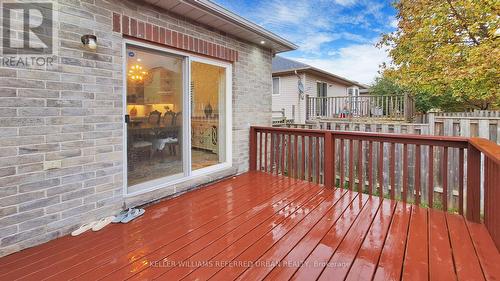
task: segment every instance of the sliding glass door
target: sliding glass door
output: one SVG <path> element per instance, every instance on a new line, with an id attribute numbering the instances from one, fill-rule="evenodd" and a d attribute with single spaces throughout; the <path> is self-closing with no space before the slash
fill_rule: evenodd
<path id="1" fill-rule="evenodd" d="M 125 132 L 127 173 L 124 179 L 127 183 L 127 194 L 144 192 L 169 185 L 203 173 L 208 173 L 219 167 L 230 165 L 230 146 L 230 135 L 227 131 L 230 123 L 230 97 L 230 64 L 195 57 L 178 52 L 135 43 L 126 45 L 126 62 L 124 67 L 126 80 L 125 119 L 127 124 Z"/>
<path id="2" fill-rule="evenodd" d="M 126 69 L 127 85 L 126 94 L 127 112 L 127 163 L 128 172 L 127 177 L 128 185 L 132 186 L 168 176 L 183 175 L 183 148 L 182 136 L 183 126 L 182 122 L 183 100 L 183 66 L 185 58 L 153 51 L 138 47 L 130 46 L 127 50 L 127 64 Z"/>

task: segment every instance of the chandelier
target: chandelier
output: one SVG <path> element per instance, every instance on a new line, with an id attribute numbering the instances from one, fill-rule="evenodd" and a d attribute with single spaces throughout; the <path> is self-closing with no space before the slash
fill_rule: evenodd
<path id="1" fill-rule="evenodd" d="M 145 71 L 143 71 L 143 67 L 141 65 L 137 64 L 131 66 L 128 72 L 128 77 L 133 81 L 137 81 L 141 82 L 148 73 Z"/>

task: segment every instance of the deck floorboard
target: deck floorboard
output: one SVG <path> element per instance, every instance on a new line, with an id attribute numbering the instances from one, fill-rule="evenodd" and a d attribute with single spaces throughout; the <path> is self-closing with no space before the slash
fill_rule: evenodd
<path id="1" fill-rule="evenodd" d="M 495 280 L 500 280 L 500 255 L 484 225 L 468 222 L 461 216 L 361 194 L 350 190 L 325 188 L 316 184 L 259 172 L 248 172 L 146 207 L 146 214 L 128 224 L 113 224 L 98 232 L 88 232 L 76 237 L 67 236 L 0 258 L 0 280 L 244 280 Z"/>

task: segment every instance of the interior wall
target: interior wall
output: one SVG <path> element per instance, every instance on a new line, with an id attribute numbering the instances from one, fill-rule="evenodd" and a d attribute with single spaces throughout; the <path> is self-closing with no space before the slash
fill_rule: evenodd
<path id="1" fill-rule="evenodd" d="M 192 62 L 191 68 L 192 92 L 193 90 L 192 99 L 193 111 L 192 117 L 203 117 L 205 108 L 209 103 L 213 110 L 213 114 L 218 114 L 219 110 L 219 94 L 221 78 L 222 74 L 224 74 L 224 69 L 216 66 L 196 62 Z"/>

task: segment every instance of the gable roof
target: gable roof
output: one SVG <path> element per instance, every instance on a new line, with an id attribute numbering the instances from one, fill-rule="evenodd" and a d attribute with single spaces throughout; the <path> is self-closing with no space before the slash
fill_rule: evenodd
<path id="1" fill-rule="evenodd" d="M 325 77 L 331 80 L 336 81 L 342 84 L 353 85 L 357 86 L 362 89 L 367 89 L 368 86 L 358 82 L 337 75 L 320 69 L 307 64 L 290 59 L 279 56 L 274 56 L 272 63 L 272 70 L 273 76 L 276 76 L 295 73 L 295 71 L 300 72 L 308 72 L 313 73 L 320 76 Z"/>
<path id="2" fill-rule="evenodd" d="M 205 25 L 221 31 L 238 38 L 266 47 L 274 51 L 274 53 L 278 53 L 297 49 L 298 46 L 287 40 L 242 17 L 211 1 L 207 0 L 144 0 L 144 1 L 191 20 Z"/>
<path id="3" fill-rule="evenodd" d="M 289 70 L 303 69 L 311 66 L 308 65 L 294 60 L 289 59 L 279 56 L 275 56 L 272 61 L 272 72 L 291 71 Z"/>

